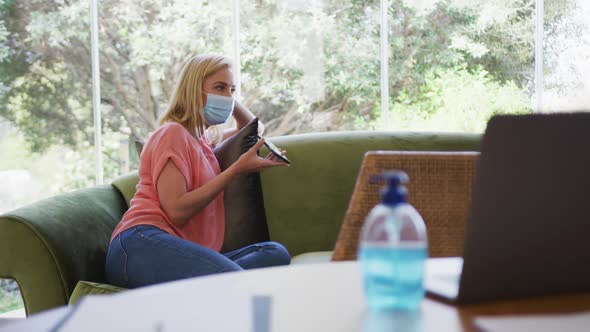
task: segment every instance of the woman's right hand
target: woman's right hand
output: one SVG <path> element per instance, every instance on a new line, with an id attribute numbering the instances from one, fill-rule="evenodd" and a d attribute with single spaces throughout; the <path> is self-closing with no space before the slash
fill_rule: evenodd
<path id="1" fill-rule="evenodd" d="M 263 170 L 267 168 L 278 166 L 290 166 L 287 163 L 280 161 L 273 160 L 268 158 L 262 158 L 258 156 L 257 151 L 261 148 L 264 143 L 264 138 L 261 138 L 255 145 L 246 152 L 239 157 L 238 160 L 230 167 L 234 168 L 235 172 L 239 174 L 245 173 L 258 172 Z"/>

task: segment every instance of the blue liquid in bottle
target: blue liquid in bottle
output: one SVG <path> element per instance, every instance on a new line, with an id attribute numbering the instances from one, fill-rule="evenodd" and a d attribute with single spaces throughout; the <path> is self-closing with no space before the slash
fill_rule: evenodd
<path id="1" fill-rule="evenodd" d="M 398 310 L 415 311 L 424 297 L 424 289 L 423 285 L 425 260 L 428 254 L 427 249 L 428 245 L 426 228 L 423 219 L 413 206 L 407 203 L 407 190 L 401 185 L 409 180 L 406 173 L 399 171 L 380 174 L 377 179 L 387 179 L 390 185 L 382 190 L 382 202 L 374 207 L 367 217 L 363 226 L 361 235 L 358 255 L 364 276 L 364 283 L 366 296 L 369 308 L 376 311 L 389 310 Z"/>
<path id="2" fill-rule="evenodd" d="M 413 245 L 400 245 L 395 246 L 381 246 L 363 245 L 359 251 L 359 257 L 364 276 L 364 283 L 368 304 L 371 309 L 382 310 L 398 309 L 403 310 L 416 310 L 424 296 L 423 278 L 424 274 L 424 263 L 427 256 L 427 247 L 421 244 Z"/>

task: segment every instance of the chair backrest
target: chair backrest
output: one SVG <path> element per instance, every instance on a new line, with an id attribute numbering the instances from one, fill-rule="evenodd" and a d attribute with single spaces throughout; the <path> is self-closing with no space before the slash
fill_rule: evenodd
<path id="1" fill-rule="evenodd" d="M 338 261 L 356 259 L 360 233 L 366 217 L 372 208 L 380 202 L 380 188 L 383 184 L 369 182 L 371 176 L 389 170 L 403 170 L 409 175 L 410 181 L 406 186 L 408 190 L 408 200 L 418 211 L 425 221 L 428 233 L 429 257 L 439 257 L 462 256 L 465 228 L 475 171 L 479 152 L 432 152 L 372 151 L 365 155 L 334 250 L 332 260 Z"/>

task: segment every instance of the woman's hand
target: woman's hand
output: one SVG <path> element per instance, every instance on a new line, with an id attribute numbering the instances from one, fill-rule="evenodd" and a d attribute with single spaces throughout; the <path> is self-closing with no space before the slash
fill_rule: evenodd
<path id="1" fill-rule="evenodd" d="M 257 151 L 261 148 L 264 143 L 264 138 L 261 138 L 255 145 L 246 152 L 240 156 L 236 162 L 230 167 L 237 173 L 245 173 L 258 172 L 263 170 L 267 168 L 278 166 L 289 166 L 286 162 L 278 161 L 278 157 L 274 156 L 271 152 L 266 158 L 262 158 L 257 155 Z"/>
<path id="2" fill-rule="evenodd" d="M 279 157 L 274 153 L 273 152 L 269 152 L 269 153 L 266 158 L 266 159 L 283 163 L 289 165 L 286 163 Z M 280 149 L 279 150 L 281 151 L 281 155 L 284 156 L 286 156 L 286 150 Z"/>

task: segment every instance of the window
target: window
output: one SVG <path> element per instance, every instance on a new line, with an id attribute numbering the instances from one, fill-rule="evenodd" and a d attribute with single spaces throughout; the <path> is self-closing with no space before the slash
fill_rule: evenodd
<path id="1" fill-rule="evenodd" d="M 241 20 L 240 31 L 242 86 L 242 95 L 245 102 L 266 124 L 266 136 L 274 136 L 308 132 L 365 129 L 379 97 L 379 4 L 365 5 L 361 2 L 284 0 L 280 1 L 245 1 L 241 3 L 240 16 L 247 19 Z"/>
<path id="2" fill-rule="evenodd" d="M 206 53 L 231 54 L 231 3 L 224 1 L 179 1 L 163 3 L 155 0 L 137 2 L 129 1 L 103 0 L 99 3 L 99 24 L 101 28 L 99 36 L 101 80 L 101 106 L 104 143 L 103 156 L 106 182 L 137 167 L 138 161 L 134 146 L 134 140 L 144 140 L 158 127 L 157 118 L 165 111 L 175 83 L 175 78 L 183 63 L 190 55 Z"/>
<path id="3" fill-rule="evenodd" d="M 544 35 L 544 68 L 542 111 L 557 111 L 590 110 L 590 55 L 590 23 L 588 19 L 590 15 L 590 3 L 586 0 L 554 1 L 545 0 Z"/>
<path id="4" fill-rule="evenodd" d="M 0 125 L 6 130 L 2 130 L 0 175 L 10 181 L 11 185 L 0 189 L 0 196 L 4 198 L 0 207 L 0 212 L 60 192 L 72 190 L 93 181 L 95 174 L 83 172 L 88 168 L 92 169 L 94 159 L 92 154 L 87 153 L 93 146 L 93 127 L 91 97 L 91 83 L 84 75 L 89 69 L 90 45 L 88 35 L 88 8 L 82 4 L 74 5 L 57 5 L 47 2 L 13 2 L 5 3 L 1 10 L 0 30 L 4 36 L 0 44 Z M 3 205 L 10 201 L 11 206 Z"/>
<path id="5" fill-rule="evenodd" d="M 530 112 L 534 93 L 533 87 L 534 59 L 533 47 L 534 35 L 534 0 L 521 0 L 493 1 L 485 0 L 463 1 L 418 1 L 390 0 L 391 5 L 388 12 L 389 36 L 389 118 L 385 126 L 390 129 L 473 132 L 482 132 L 490 116 L 497 113 L 521 113 Z"/>
<path id="6" fill-rule="evenodd" d="M 545 7 L 545 77 L 538 77 L 544 90 L 535 91 L 535 20 L 537 0 L 471 1 L 406 0 L 368 1 L 290 0 L 233 1 L 214 4 L 203 1 L 180 1 L 163 5 L 155 1 L 138 4 L 101 0 L 101 72 L 105 170 L 108 180 L 137 167 L 137 157 L 129 147 L 135 138 L 144 138 L 155 129 L 157 116 L 164 110 L 180 64 L 191 54 L 210 52 L 232 55 L 240 64 L 235 70 L 243 101 L 265 123 L 267 136 L 338 130 L 396 130 L 482 132 L 489 117 L 499 113 L 529 113 L 534 110 L 538 92 L 545 105 L 544 110 L 562 108 L 575 86 L 582 91 L 586 54 L 589 47 L 581 45 L 580 29 L 585 26 L 579 0 L 555 1 Z M 578 48 L 567 48 L 577 55 L 564 59 L 550 48 L 567 39 Z M 578 80 L 565 79 L 575 58 Z M 384 15 L 387 38 L 383 44 L 380 21 Z M 558 108 L 550 103 L 558 89 L 561 97 Z M 380 48 L 387 52 L 387 56 L 380 56 Z M 380 10 L 385 2 L 387 11 Z"/>

